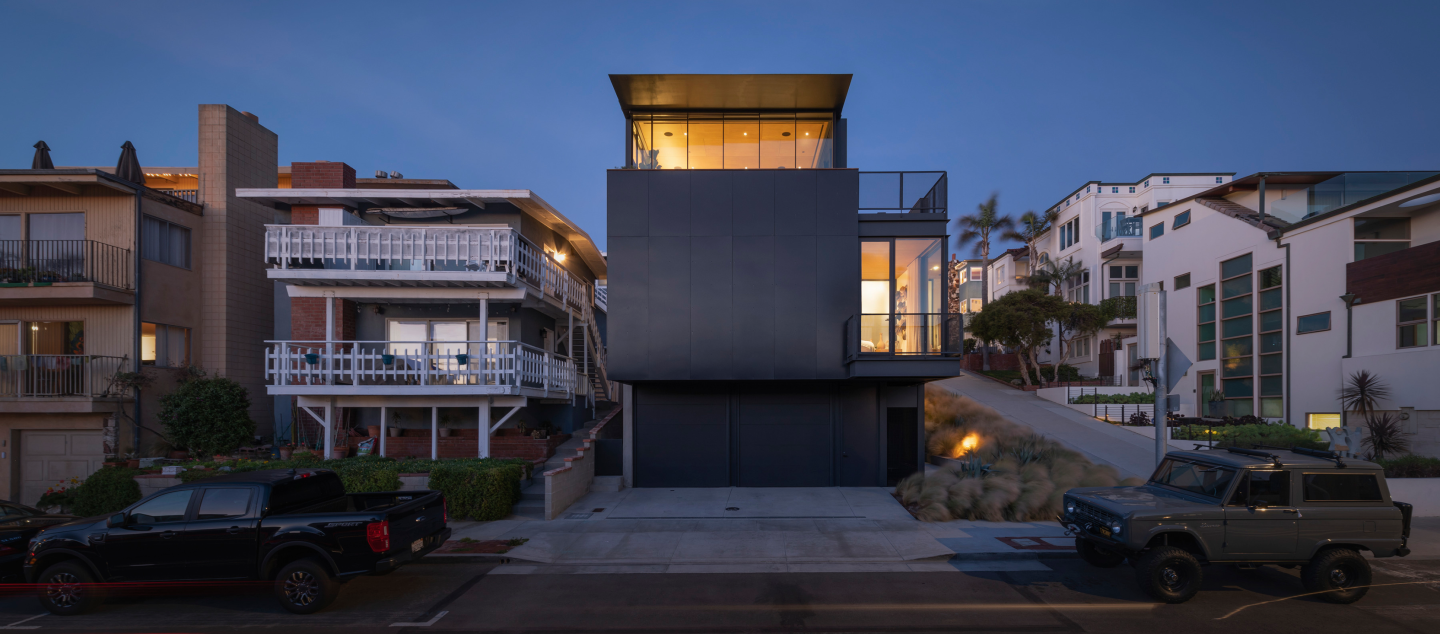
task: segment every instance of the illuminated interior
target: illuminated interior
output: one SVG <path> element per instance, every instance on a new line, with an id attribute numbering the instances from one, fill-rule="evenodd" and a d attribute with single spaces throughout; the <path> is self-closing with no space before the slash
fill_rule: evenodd
<path id="1" fill-rule="evenodd" d="M 833 116 L 829 113 L 734 113 L 716 114 L 694 113 L 636 113 L 631 120 L 633 162 L 636 167 L 642 169 L 812 169 L 833 167 Z"/>

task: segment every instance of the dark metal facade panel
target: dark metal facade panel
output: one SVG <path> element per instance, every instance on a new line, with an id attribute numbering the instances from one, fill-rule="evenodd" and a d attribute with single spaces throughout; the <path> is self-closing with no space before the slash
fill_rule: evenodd
<path id="1" fill-rule="evenodd" d="M 733 243 L 731 236 L 703 236 L 691 238 L 690 338 L 691 378 L 697 380 L 726 380 L 733 377 L 734 326 L 732 296 Z"/>
<path id="2" fill-rule="evenodd" d="M 733 238 L 733 251 L 734 255 L 732 287 L 734 329 L 731 334 L 734 374 L 735 379 L 775 379 L 776 330 L 775 285 L 777 272 L 775 259 L 776 239 L 772 236 L 745 236 Z"/>
<path id="3" fill-rule="evenodd" d="M 872 385 L 860 384 L 839 390 L 837 407 L 839 420 L 836 444 L 836 486 L 877 486 L 876 482 L 883 482 L 880 438 L 877 388 Z"/>
<path id="4" fill-rule="evenodd" d="M 956 376 L 960 374 L 960 358 L 954 357 L 913 359 L 899 357 L 890 359 L 859 359 L 849 364 L 849 377 L 854 378 L 902 378 L 927 379 Z"/>
<path id="5" fill-rule="evenodd" d="M 828 390 L 816 392 L 800 391 L 784 393 L 739 393 L 738 398 L 737 468 L 738 486 L 829 486 L 833 484 L 834 392 Z"/>
<path id="6" fill-rule="evenodd" d="M 764 236 L 775 235 L 775 202 L 775 179 L 776 171 L 772 170 L 732 171 L 732 197 L 733 231 L 735 236 Z"/>
<path id="7" fill-rule="evenodd" d="M 649 215 L 649 236 L 691 236 L 691 193 L 690 189 L 691 173 L 687 170 L 648 170 L 649 180 L 648 209 L 653 210 Z"/>
<path id="8" fill-rule="evenodd" d="M 817 298 L 817 260 L 815 235 L 778 236 L 775 256 L 775 347 L 774 352 L 776 379 L 815 379 L 817 374 L 816 360 Z"/>
<path id="9" fill-rule="evenodd" d="M 608 288 L 607 339 L 607 372 L 610 380 L 623 381 L 645 380 L 649 378 L 647 360 L 649 345 L 650 304 L 649 239 L 644 237 L 626 237 L 611 235 L 608 242 L 608 267 L 611 283 Z"/>
<path id="10" fill-rule="evenodd" d="M 924 237 L 947 236 L 946 227 L 948 222 L 945 215 L 938 214 L 892 214 L 900 217 L 917 215 L 936 216 L 933 220 L 927 219 L 923 221 L 897 218 L 889 220 L 878 220 L 873 218 L 876 214 L 869 214 L 870 218 L 862 218 L 858 223 L 859 235 L 863 237 L 905 237 L 909 236 Z"/>
<path id="11" fill-rule="evenodd" d="M 857 210 L 859 203 L 859 189 L 858 170 L 822 170 L 814 172 L 816 179 L 816 235 L 826 235 L 855 236 L 859 234 L 859 222 Z"/>
<path id="12" fill-rule="evenodd" d="M 646 374 L 651 378 L 690 379 L 690 304 L 692 283 L 690 269 L 690 238 L 686 237 L 649 237 L 648 349 Z"/>
<path id="13" fill-rule="evenodd" d="M 634 435 L 635 486 L 640 487 L 722 487 L 730 485 L 730 419 L 728 394 L 721 390 L 701 389 L 679 391 L 660 387 L 641 386 L 635 389 L 636 403 Z"/>
<path id="14" fill-rule="evenodd" d="M 691 200 L 690 207 L 691 236 L 734 236 L 732 222 L 732 190 L 733 172 L 721 170 L 698 170 L 691 173 Z"/>
<path id="15" fill-rule="evenodd" d="M 812 335 L 815 341 L 815 358 L 816 378 L 836 379 L 849 377 L 844 362 L 844 329 L 847 318 L 858 311 L 860 300 L 859 288 L 860 262 L 855 236 L 817 236 L 816 241 L 816 326 Z"/>
<path id="16" fill-rule="evenodd" d="M 777 236 L 816 235 L 816 203 L 817 199 L 815 170 L 783 170 L 775 172 L 775 232 Z"/>
<path id="17" fill-rule="evenodd" d="M 648 185 L 649 178 L 647 172 L 636 170 L 609 170 L 607 174 L 607 232 L 609 237 L 622 236 L 648 236 L 649 224 L 647 208 L 649 190 Z"/>

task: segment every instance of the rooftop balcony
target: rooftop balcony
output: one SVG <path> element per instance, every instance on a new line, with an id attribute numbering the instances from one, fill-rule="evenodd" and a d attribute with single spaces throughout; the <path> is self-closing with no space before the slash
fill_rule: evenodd
<path id="1" fill-rule="evenodd" d="M 359 226 L 266 225 L 265 259 L 275 267 L 268 270 L 268 278 L 306 286 L 470 287 L 485 288 L 526 286 L 558 303 L 586 311 L 604 296 L 593 292 L 591 285 L 570 273 L 546 253 L 509 227 Z"/>
<path id="2" fill-rule="evenodd" d="M 948 187 L 947 173 L 943 171 L 901 172 L 863 172 L 859 173 L 859 210 L 864 213 L 947 213 Z"/>
<path id="3" fill-rule="evenodd" d="M 1101 222 L 1097 223 L 1095 230 L 1095 235 L 1102 243 L 1117 238 L 1137 238 L 1142 235 L 1143 221 L 1140 217 L 1116 218 L 1108 217 L 1110 212 L 1106 212 Z"/>
<path id="4" fill-rule="evenodd" d="M 269 341 L 265 354 L 265 370 L 270 395 L 360 395 L 383 396 L 488 395 L 515 395 L 539 398 L 570 398 L 583 393 L 586 383 L 573 360 L 515 341 L 332 341 Z"/>
<path id="5" fill-rule="evenodd" d="M 0 306 L 70 305 L 93 304 L 134 304 L 131 250 L 91 240 L 2 240 L 0 244 Z"/>

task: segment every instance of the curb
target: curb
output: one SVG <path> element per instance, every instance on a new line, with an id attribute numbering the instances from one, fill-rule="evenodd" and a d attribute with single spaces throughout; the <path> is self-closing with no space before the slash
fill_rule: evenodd
<path id="1" fill-rule="evenodd" d="M 531 564 L 548 564 L 548 562 L 519 558 L 504 554 L 471 553 L 473 554 L 431 554 L 412 562 L 408 565 L 439 564 L 497 563 L 502 564 L 516 563 Z"/>
<path id="2" fill-rule="evenodd" d="M 1012 552 L 974 553 L 957 553 L 950 557 L 947 561 L 1000 561 L 1023 560 L 1072 559 L 1079 559 L 1081 555 L 1073 551 L 1039 551 L 1035 552 Z"/>

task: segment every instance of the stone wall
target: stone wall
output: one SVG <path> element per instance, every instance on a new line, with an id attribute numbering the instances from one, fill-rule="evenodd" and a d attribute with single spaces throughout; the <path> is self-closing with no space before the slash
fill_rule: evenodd
<path id="1" fill-rule="evenodd" d="M 577 456 L 564 458 L 567 466 L 544 473 L 545 489 L 545 515 L 547 520 L 554 520 L 570 506 L 588 493 L 594 478 L 593 440 L 585 438 L 583 447 L 577 449 Z"/>

